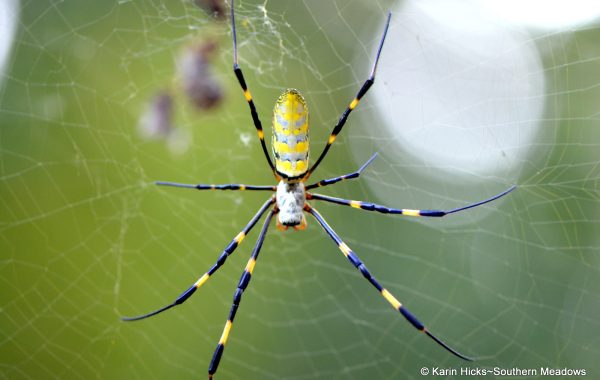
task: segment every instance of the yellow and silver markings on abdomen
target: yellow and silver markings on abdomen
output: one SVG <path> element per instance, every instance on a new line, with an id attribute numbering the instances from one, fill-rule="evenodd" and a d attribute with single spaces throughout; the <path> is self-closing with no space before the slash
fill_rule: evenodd
<path id="1" fill-rule="evenodd" d="M 272 148 L 275 159 L 275 164 L 276 170 L 283 178 L 296 178 L 305 174 L 308 169 L 309 139 L 308 130 L 308 107 L 302 95 L 296 89 L 287 89 L 277 100 L 274 107 L 273 118 Z"/>

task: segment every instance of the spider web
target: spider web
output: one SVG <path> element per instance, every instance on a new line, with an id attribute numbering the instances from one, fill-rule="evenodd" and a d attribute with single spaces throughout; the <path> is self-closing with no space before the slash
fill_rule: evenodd
<path id="1" fill-rule="evenodd" d="M 381 155 L 359 179 L 322 190 L 327 194 L 409 208 L 452 208 L 489 197 L 517 183 L 518 189 L 500 201 L 440 220 L 411 219 L 373 214 L 327 204 L 315 204 L 328 221 L 363 260 L 374 275 L 435 333 L 463 353 L 480 359 L 470 367 L 531 368 L 584 368 L 591 379 L 600 375 L 596 361 L 600 353 L 599 178 L 600 29 L 595 21 L 548 29 L 510 24 L 476 1 L 467 13 L 464 6 L 444 13 L 436 2 L 395 4 L 388 1 L 299 1 L 257 2 L 243 0 L 236 5 L 240 62 L 267 130 L 273 101 L 287 86 L 300 89 L 310 104 L 313 160 L 339 116 L 367 76 L 388 9 L 395 11 L 373 91 L 365 97 L 314 177 L 323 178 L 352 172 L 377 150 Z M 154 0 L 109 2 L 5 1 L 1 14 L 14 21 L 17 29 L 0 77 L 0 247 L 1 293 L 0 377 L 8 379 L 73 378 L 131 379 L 203 377 L 223 327 L 237 282 L 257 236 L 258 225 L 223 268 L 184 305 L 142 322 L 122 323 L 119 316 L 141 314 L 169 303 L 211 266 L 227 243 L 239 232 L 267 196 L 261 192 L 199 192 L 153 186 L 155 179 L 181 182 L 272 184 L 246 105 L 231 70 L 231 36 L 227 22 L 215 22 L 191 1 L 173 2 Z M 311 217 L 304 233 L 270 231 L 238 314 L 217 378 L 266 379 L 380 379 L 419 378 L 421 367 L 459 368 L 464 365 L 407 324 L 345 260 Z M 210 38 L 219 43 L 212 69 L 226 96 L 218 109 L 201 112 L 194 110 L 178 88 L 176 61 L 185 47 Z M 136 126 L 150 99 L 164 87 L 175 92 L 174 124 L 180 140 L 144 139 Z M 460 15 L 463 29 L 452 24 Z"/>

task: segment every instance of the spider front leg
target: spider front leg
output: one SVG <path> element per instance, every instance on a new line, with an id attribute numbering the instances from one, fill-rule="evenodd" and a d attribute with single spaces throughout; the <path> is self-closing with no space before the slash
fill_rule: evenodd
<path id="1" fill-rule="evenodd" d="M 367 166 L 371 164 L 374 159 L 378 157 L 378 153 L 374 153 L 357 171 L 350 173 L 341 176 L 328 179 L 325 179 L 307 186 L 306 187 L 307 190 L 318 187 L 322 187 L 331 185 L 343 180 L 352 179 L 358 178 L 362 172 Z"/>
<path id="2" fill-rule="evenodd" d="M 225 262 L 228 256 L 232 254 L 248 233 L 262 216 L 269 207 L 275 203 L 275 198 L 273 197 L 266 201 L 263 205 L 241 232 L 230 242 L 221 254 L 214 265 L 190 287 L 179 296 L 174 302 L 152 312 L 138 316 L 132 317 L 122 317 L 122 321 L 135 321 L 147 318 L 163 312 L 175 306 L 182 304 L 198 289 L 208 280 L 210 276 L 216 272 Z"/>
<path id="3" fill-rule="evenodd" d="M 234 73 L 243 91 L 244 96 L 249 106 L 253 122 L 257 132 L 261 145 L 263 151 L 267 161 L 273 173 L 277 176 L 275 169 L 267 149 L 264 137 L 264 131 L 251 94 L 248 88 L 241 69 L 238 64 L 237 47 L 237 39 L 235 23 L 234 0 L 231 0 L 231 21 L 233 45 L 233 65 Z"/>
<path id="4" fill-rule="evenodd" d="M 488 199 L 461 207 L 449 210 L 428 210 L 406 209 L 396 209 L 376 204 L 353 200 L 349 200 L 333 197 L 317 194 L 307 193 L 307 199 L 315 200 L 319 200 L 369 211 L 374 211 L 386 214 L 400 214 L 408 216 L 440 217 L 479 206 L 488 203 L 506 195 L 515 189 L 517 185 L 513 185 L 512 187 Z"/>
<path id="5" fill-rule="evenodd" d="M 329 236 L 337 245 L 339 249 L 353 266 L 361 272 L 363 276 L 367 279 L 392 306 L 396 310 L 409 322 L 418 330 L 424 333 L 432 339 L 438 344 L 454 355 L 460 358 L 468 361 L 472 361 L 472 359 L 460 353 L 432 334 L 408 309 L 385 288 L 373 277 L 361 260 L 348 246 L 327 223 L 319 213 L 312 207 L 306 204 L 304 209 L 314 217 Z"/>
<path id="6" fill-rule="evenodd" d="M 263 186 L 240 184 L 188 184 L 171 182 L 161 181 L 157 181 L 156 185 L 162 186 L 166 186 L 183 188 L 187 188 L 199 190 L 238 190 L 243 191 L 247 190 L 264 191 L 276 191 L 276 186 Z"/>
<path id="7" fill-rule="evenodd" d="M 380 40 L 374 63 L 369 76 L 340 117 L 329 137 L 327 143 L 322 152 L 313 165 L 307 172 L 303 179 L 307 179 L 318 166 L 325 156 L 338 135 L 344 126 L 350 114 L 358 104 L 363 96 L 365 95 L 374 83 L 377 67 L 389 26 L 391 18 L 391 13 L 388 13 L 386 22 L 382 36 Z"/>
<path id="8" fill-rule="evenodd" d="M 276 212 L 276 210 L 271 210 L 267 215 L 263 226 L 252 253 L 251 257 L 248 262 L 241 277 L 233 297 L 233 301 L 228 318 L 223 330 L 222 335 L 217 345 L 208 369 L 208 379 L 212 379 L 217 370 L 221 358 L 231 330 L 233 325 L 233 321 L 240 303 L 244 291 L 247 287 L 251 279 L 252 274 L 272 217 Z"/>

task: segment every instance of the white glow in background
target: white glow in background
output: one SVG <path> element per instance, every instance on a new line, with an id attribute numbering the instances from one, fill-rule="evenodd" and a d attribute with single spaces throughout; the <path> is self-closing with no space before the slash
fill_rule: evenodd
<path id="1" fill-rule="evenodd" d="M 481 1 L 438 0 L 424 1 L 411 0 L 393 10 L 392 23 L 380 62 L 377 78 L 369 96 L 369 101 L 383 125 L 373 125 L 373 121 L 362 120 L 362 134 L 369 135 L 388 164 L 395 172 L 390 174 L 405 181 L 389 188 L 378 185 L 373 189 L 382 201 L 398 206 L 398 188 L 418 183 L 417 195 L 404 207 L 439 206 L 440 200 L 476 201 L 493 195 L 518 182 L 519 173 L 532 147 L 536 147 L 536 136 L 543 123 L 546 97 L 544 70 L 533 36 L 495 14 Z M 355 146 L 356 157 L 359 162 L 369 155 L 365 147 Z M 463 192 L 467 190 L 480 189 L 481 193 Z M 365 142 L 354 138 L 358 145 Z"/>
<path id="2" fill-rule="evenodd" d="M 537 133 L 548 117 L 549 110 L 544 110 L 546 98 L 545 72 L 536 43 L 536 28 L 561 29 L 582 25 L 600 17 L 600 0 L 557 1 L 473 0 L 407 0 L 393 10 L 392 25 L 384 48 L 376 81 L 368 97 L 378 111 L 383 127 L 368 127 L 372 120 L 362 120 L 363 132 L 377 142 L 377 147 L 393 162 L 402 163 L 408 168 L 421 168 L 419 175 L 433 177 L 445 176 L 450 186 L 476 185 L 491 178 L 511 184 L 518 178 L 519 170 L 534 146 Z M 356 148 L 358 162 L 370 154 Z M 381 28 L 374 28 L 373 42 L 379 38 Z"/>
<path id="3" fill-rule="evenodd" d="M 599 17 L 600 13 L 600 1 L 596 0 L 529 0 L 525 1 L 519 0 L 483 0 L 482 3 L 489 11 L 502 18 L 510 22 L 521 25 L 547 29 L 560 29 L 570 27 L 587 23 Z"/>
<path id="4" fill-rule="evenodd" d="M 18 4 L 17 0 L 1 0 L 0 3 L 0 85 L 4 77 L 3 75 L 6 63 L 7 63 L 15 34 L 15 30 L 18 14 L 17 12 Z"/>
<path id="5" fill-rule="evenodd" d="M 512 184 L 539 127 L 545 102 L 543 69 L 533 38 L 528 34 L 506 25 L 477 1 L 410 1 L 394 12 L 393 25 L 389 32 L 378 74 L 378 80 L 372 90 L 371 99 L 376 104 L 386 127 L 384 133 L 394 139 L 384 147 L 388 154 L 406 162 L 408 166 L 421 165 L 449 172 L 455 182 L 464 181 L 458 177 L 466 175 L 471 182 L 488 177 L 507 177 L 507 185 Z M 414 156 L 414 163 L 407 162 L 407 154 Z"/>

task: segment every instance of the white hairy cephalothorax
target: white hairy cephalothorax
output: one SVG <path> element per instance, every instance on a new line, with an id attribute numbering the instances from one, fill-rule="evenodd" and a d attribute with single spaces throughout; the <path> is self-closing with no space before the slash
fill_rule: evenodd
<path id="1" fill-rule="evenodd" d="M 305 188 L 304 183 L 300 182 L 289 183 L 282 180 L 278 183 L 276 194 L 276 202 L 279 209 L 278 218 L 279 222 L 284 226 L 300 226 L 304 219 L 303 211 L 305 199 Z"/>

